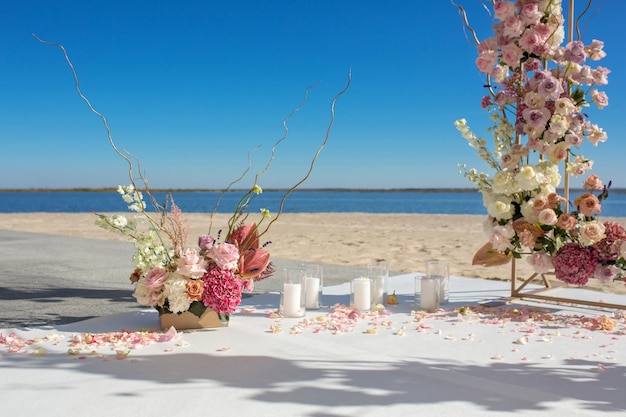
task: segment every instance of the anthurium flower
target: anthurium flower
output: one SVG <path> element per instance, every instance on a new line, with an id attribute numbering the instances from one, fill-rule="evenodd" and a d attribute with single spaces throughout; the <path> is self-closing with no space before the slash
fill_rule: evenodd
<path id="1" fill-rule="evenodd" d="M 240 226 L 234 230 L 229 238 L 230 242 L 238 247 L 241 253 L 251 248 L 258 248 L 259 244 L 258 229 L 256 223 L 252 223 Z"/>
<path id="2" fill-rule="evenodd" d="M 478 251 L 474 256 L 472 261 L 472 265 L 478 265 L 487 267 L 492 266 L 498 266 L 507 264 L 510 260 L 512 256 L 511 253 L 507 253 L 503 252 L 493 249 L 491 243 L 488 243 L 481 247 Z"/>
<path id="3" fill-rule="evenodd" d="M 239 259 L 239 276 L 243 279 L 253 279 L 260 275 L 268 266 L 270 262 L 270 253 L 264 250 L 256 248 L 251 248 L 242 253 Z"/>

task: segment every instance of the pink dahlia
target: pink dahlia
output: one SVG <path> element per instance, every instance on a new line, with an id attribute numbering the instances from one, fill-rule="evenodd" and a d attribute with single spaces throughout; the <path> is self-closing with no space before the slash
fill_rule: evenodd
<path id="1" fill-rule="evenodd" d="M 606 237 L 600 241 L 593 245 L 593 247 L 596 251 L 599 258 L 603 260 L 614 261 L 620 256 L 620 247 L 624 241 L 626 243 L 626 231 L 622 225 L 618 223 L 608 221 L 604 223 Z"/>
<path id="2" fill-rule="evenodd" d="M 553 261 L 556 278 L 566 283 L 581 286 L 585 285 L 590 277 L 594 275 L 597 260 L 592 251 L 575 243 L 568 243 L 559 249 L 555 255 Z"/>
<path id="3" fill-rule="evenodd" d="M 202 301 L 205 306 L 212 308 L 218 313 L 230 313 L 236 310 L 241 301 L 242 287 L 242 281 L 230 270 L 223 270 L 213 265 L 202 278 L 204 285 L 204 290 L 202 296 Z"/>

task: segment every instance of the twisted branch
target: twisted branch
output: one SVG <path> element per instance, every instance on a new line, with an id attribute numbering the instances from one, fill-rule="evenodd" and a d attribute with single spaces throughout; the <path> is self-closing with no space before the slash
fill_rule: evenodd
<path id="1" fill-rule="evenodd" d="M 327 129 L 323 143 L 319 147 L 312 160 L 309 169 L 304 177 L 287 191 L 282 198 L 280 204 L 278 213 L 267 225 L 263 231 L 259 235 L 259 237 L 266 233 L 274 222 L 279 218 L 282 213 L 285 201 L 290 194 L 301 185 L 308 180 L 312 172 L 317 159 L 329 140 L 329 136 L 335 119 L 335 105 L 338 98 L 347 92 L 351 83 L 351 68 L 348 72 L 348 79 L 346 85 L 333 99 L 331 103 L 331 120 Z"/>

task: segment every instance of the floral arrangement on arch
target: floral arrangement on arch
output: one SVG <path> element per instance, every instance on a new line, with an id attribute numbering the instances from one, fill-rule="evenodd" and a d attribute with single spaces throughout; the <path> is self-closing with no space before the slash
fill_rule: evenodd
<path id="1" fill-rule="evenodd" d="M 623 276 L 626 269 L 626 232 L 620 223 L 599 221 L 603 200 L 607 198 L 611 183 L 604 185 L 598 176 L 592 174 L 582 181 L 584 192 L 569 201 L 569 182 L 565 183 L 565 196 L 556 192 L 563 179 L 558 166 L 563 163 L 565 178 L 586 176 L 594 163 L 579 152 L 580 145 L 587 141 L 595 146 L 607 140 L 607 134 L 598 126 L 590 121 L 583 109 L 593 103 L 600 110 L 608 105 L 608 97 L 600 88 L 608 83 L 609 69 L 594 64 L 605 56 L 603 41 L 593 40 L 586 45 L 580 40 L 565 41 L 565 22 L 561 0 L 519 0 L 515 2 L 497 0 L 493 6 L 495 20 L 493 37 L 480 42 L 469 24 L 464 9 L 459 9 L 478 46 L 477 69 L 486 76 L 489 93 L 482 98 L 482 108 L 488 111 L 493 124 L 488 130 L 493 136 L 493 150 L 489 149 L 486 140 L 473 134 L 464 118 L 454 123 L 469 144 L 495 173 L 491 175 L 460 165 L 463 175 L 478 187 L 489 216 L 485 226 L 490 241 L 478 251 L 473 260 L 474 264 L 486 266 L 501 265 L 525 255 L 536 273 L 554 272 L 556 278 L 566 283 L 582 286 L 592 277 L 606 283 Z"/>
<path id="2" fill-rule="evenodd" d="M 95 109 L 80 89 L 77 73 L 65 49 L 61 44 L 45 41 L 33 35 L 39 42 L 60 48 L 73 74 L 76 90 L 92 112 L 102 119 L 111 147 L 128 164 L 130 185 L 117 187 L 117 191 L 135 216 L 130 219 L 121 214 L 107 215 L 97 213 L 96 225 L 125 236 L 134 244 L 136 250 L 133 257 L 136 267 L 129 278 L 136 285 L 133 295 L 140 305 L 156 307 L 160 314 L 189 312 L 200 318 L 208 308 L 215 310 L 221 321 L 227 321 L 230 314 L 236 310 L 242 298 L 242 290 L 252 290 L 254 282 L 270 277 L 274 271 L 266 246 L 269 242 L 261 244 L 260 239 L 280 216 L 286 199 L 296 189 L 307 181 L 321 152 L 328 142 L 335 116 L 335 103 L 350 87 L 352 73 L 349 69 L 347 84 L 332 100 L 330 108 L 331 119 L 323 141 L 315 152 L 305 176 L 283 194 L 277 215 L 262 228 L 261 224 L 272 216 L 269 210 L 262 208 L 259 222 L 246 222 L 249 216 L 247 209 L 252 199 L 263 192 L 258 183 L 259 177 L 268 171 L 274 159 L 276 149 L 288 136 L 287 122 L 305 105 L 310 90 L 318 84 L 306 88 L 303 100 L 283 121 L 284 136 L 277 140 L 271 150 L 271 155 L 264 169 L 256 174 L 253 186 L 243 195 L 227 223 L 226 231 L 220 230 L 216 236 L 211 235 L 212 219 L 221 198 L 213 211 L 207 234 L 200 235 L 192 245 L 188 241 L 189 228 L 180 209 L 170 194 L 161 205 L 151 192 L 146 178 L 140 169 L 135 170 L 135 161 L 139 168 L 139 159 L 128 151 L 121 152 L 113 140 L 106 118 Z M 249 172 L 249 166 L 238 179 L 231 183 L 223 192 L 227 192 Z M 141 190 L 137 185 L 137 181 L 143 185 Z M 149 205 L 143 198 L 148 195 Z"/>

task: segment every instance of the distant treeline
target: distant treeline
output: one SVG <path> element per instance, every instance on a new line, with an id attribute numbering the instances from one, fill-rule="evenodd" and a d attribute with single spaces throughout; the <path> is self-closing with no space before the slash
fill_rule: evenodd
<path id="1" fill-rule="evenodd" d="M 293 192 L 381 192 L 398 193 L 402 192 L 411 193 L 474 193 L 479 191 L 474 188 L 397 188 L 383 189 L 321 188 L 305 188 L 296 190 Z M 0 193 L 5 192 L 30 192 L 34 193 L 39 192 L 112 192 L 116 191 L 117 187 L 112 188 L 37 188 L 15 189 L 0 189 Z M 224 192 L 224 190 L 218 189 L 187 189 L 179 188 L 177 189 L 150 189 L 151 192 L 165 193 L 188 192 Z M 286 189 L 278 189 L 264 188 L 264 192 L 284 192 L 289 191 Z M 626 188 L 612 189 L 609 192 L 622 194 L 626 193 Z M 248 189 L 233 189 L 226 192 L 244 192 L 249 191 Z M 584 189 L 569 189 L 573 193 L 579 193 L 584 192 Z"/>

